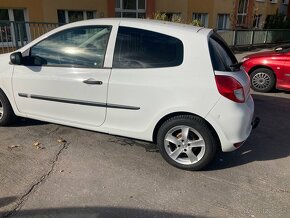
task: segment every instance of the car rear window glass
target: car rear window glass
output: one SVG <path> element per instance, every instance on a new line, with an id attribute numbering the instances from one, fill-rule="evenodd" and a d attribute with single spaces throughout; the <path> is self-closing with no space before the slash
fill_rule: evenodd
<path id="1" fill-rule="evenodd" d="M 120 27 L 118 31 L 117 39 L 115 47 L 113 66 L 115 68 L 155 68 L 172 67 L 177 66 L 182 64 L 183 60 L 183 54 L 184 50 L 182 41 L 174 37 L 162 34 L 156 32 L 139 29 L 135 28 L 125 27 Z"/>
<path id="2" fill-rule="evenodd" d="M 218 35 L 214 34 L 209 38 L 209 47 L 212 63 L 214 70 L 221 71 L 232 71 L 231 66 L 232 65 L 237 63 L 237 61 L 234 55 L 223 39 L 221 39 Z"/>
<path id="3" fill-rule="evenodd" d="M 109 38 L 111 30 L 111 26 L 86 26 L 69 29 L 58 33 L 51 36 L 37 44 L 30 49 L 30 56 L 34 57 L 38 57 L 42 58 L 47 65 L 67 66 L 82 67 L 99 68 L 103 67 L 104 59 Z"/>

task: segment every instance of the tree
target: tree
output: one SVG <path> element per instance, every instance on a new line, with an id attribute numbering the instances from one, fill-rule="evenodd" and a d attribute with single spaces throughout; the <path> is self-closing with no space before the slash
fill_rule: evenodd
<path id="1" fill-rule="evenodd" d="M 286 15 L 276 13 L 275 15 L 268 15 L 265 21 L 264 29 L 290 29 L 290 18 L 285 16 Z"/>

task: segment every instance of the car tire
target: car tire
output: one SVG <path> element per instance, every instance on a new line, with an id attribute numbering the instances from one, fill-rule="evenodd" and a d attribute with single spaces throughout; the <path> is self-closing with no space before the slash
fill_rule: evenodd
<path id="1" fill-rule="evenodd" d="M 261 92 L 270 92 L 275 87 L 275 83 L 276 83 L 274 74 L 272 70 L 265 68 L 258 68 L 252 72 L 250 76 L 251 82 L 251 87 L 254 91 Z"/>
<path id="2" fill-rule="evenodd" d="M 0 90 L 0 126 L 6 126 L 14 122 L 16 116 L 15 115 L 10 103 L 5 94 Z"/>
<path id="3" fill-rule="evenodd" d="M 206 167 L 213 159 L 215 155 L 219 142 L 215 135 L 211 130 L 206 122 L 201 118 L 196 116 L 190 115 L 180 115 L 169 119 L 163 123 L 158 132 L 157 139 L 157 144 L 160 152 L 163 158 L 170 164 L 178 168 L 185 170 L 189 170 L 193 171 L 200 170 Z"/>

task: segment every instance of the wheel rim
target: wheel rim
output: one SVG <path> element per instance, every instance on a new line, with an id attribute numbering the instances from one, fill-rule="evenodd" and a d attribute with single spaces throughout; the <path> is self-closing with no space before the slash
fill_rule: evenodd
<path id="1" fill-rule="evenodd" d="M 205 153 L 205 141 L 201 135 L 198 131 L 191 127 L 182 125 L 183 126 L 177 126 L 169 130 L 165 136 L 164 143 L 165 149 L 169 157 L 176 162 L 180 164 L 187 165 L 194 164 L 201 160 Z"/>
<path id="2" fill-rule="evenodd" d="M 252 79 L 252 84 L 256 89 L 263 90 L 269 88 L 269 87 L 271 83 L 271 79 L 269 75 L 265 73 L 261 72 L 259 73 L 257 73 Z"/>
<path id="3" fill-rule="evenodd" d="M 2 102 L 0 99 L 0 119 L 2 119 L 4 111 Z"/>

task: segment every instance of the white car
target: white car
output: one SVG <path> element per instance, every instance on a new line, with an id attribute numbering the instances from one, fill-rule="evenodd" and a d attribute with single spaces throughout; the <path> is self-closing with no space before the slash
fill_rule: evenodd
<path id="1" fill-rule="evenodd" d="M 149 141 L 156 143 L 165 160 L 176 167 L 188 170 L 200 170 L 210 163 L 218 149 L 227 152 L 237 149 L 249 136 L 253 126 L 254 103 L 250 93 L 250 83 L 248 75 L 240 69 L 234 56 L 222 39 L 212 30 L 203 28 L 152 20 L 130 19 L 96 19 L 69 24 L 58 28 L 40 37 L 12 54 L 0 55 L 0 126 L 9 125 L 15 116 L 19 116 L 107 133 Z"/>

